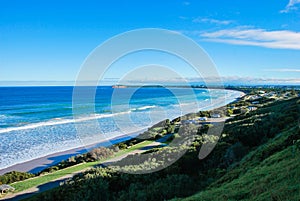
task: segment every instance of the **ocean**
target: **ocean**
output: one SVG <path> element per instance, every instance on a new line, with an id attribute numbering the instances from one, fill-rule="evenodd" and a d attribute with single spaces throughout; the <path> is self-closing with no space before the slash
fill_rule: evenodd
<path id="1" fill-rule="evenodd" d="M 195 112 L 200 109 L 205 110 L 215 108 L 226 104 L 241 96 L 242 92 L 227 90 L 217 90 L 174 88 L 169 89 L 160 87 L 156 88 L 152 87 L 114 89 L 110 86 L 105 86 L 101 87 L 97 87 L 94 102 L 81 103 L 80 105 L 76 104 L 76 112 L 73 108 L 73 87 L 0 87 L 0 169 L 4 169 L 13 165 L 46 156 L 47 155 L 104 141 L 109 145 L 110 139 L 123 135 L 128 134 L 132 136 L 136 135 L 144 129 L 166 118 L 172 119 L 190 112 Z"/>

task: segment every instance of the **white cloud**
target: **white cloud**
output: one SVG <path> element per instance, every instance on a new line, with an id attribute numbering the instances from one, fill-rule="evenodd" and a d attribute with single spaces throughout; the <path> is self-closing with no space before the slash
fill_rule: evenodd
<path id="1" fill-rule="evenodd" d="M 293 69 L 285 68 L 281 68 L 279 69 L 264 69 L 264 71 L 273 72 L 289 72 L 300 73 L 300 69 Z"/>
<path id="2" fill-rule="evenodd" d="M 289 0 L 289 2 L 285 8 L 285 9 L 280 11 L 280 13 L 287 13 L 291 11 L 292 10 L 296 10 L 299 8 L 295 7 L 297 6 L 295 5 L 300 3 L 300 0 Z"/>
<path id="3" fill-rule="evenodd" d="M 257 46 L 269 48 L 284 49 L 291 49 L 300 50 L 300 32 L 295 32 L 286 30 L 272 31 L 268 31 L 263 29 L 245 28 L 235 28 L 231 29 L 227 29 L 211 32 L 200 33 L 200 36 L 205 38 L 206 40 L 216 42 L 232 44 L 241 45 Z"/>
<path id="4" fill-rule="evenodd" d="M 229 20 L 220 20 L 209 18 L 205 18 L 197 17 L 199 18 L 195 18 L 193 21 L 193 22 L 198 23 L 207 23 L 221 25 L 227 25 L 233 23 L 233 21 Z"/>
<path id="5" fill-rule="evenodd" d="M 261 77 L 252 77 L 234 76 L 222 76 L 221 79 L 222 79 L 224 84 L 238 84 L 249 85 L 268 84 L 273 84 L 278 85 L 276 84 L 283 85 L 299 85 L 300 83 L 300 79 L 298 78 L 279 78 Z"/>
<path id="6" fill-rule="evenodd" d="M 258 85 L 262 84 L 287 85 L 300 85 L 300 78 L 278 78 L 262 77 L 258 77 L 232 76 L 217 76 L 213 77 L 209 77 L 201 78 L 197 77 L 177 78 L 175 77 L 171 79 L 154 78 L 150 78 L 146 80 L 144 79 L 141 83 L 141 80 L 127 80 L 124 82 L 118 84 L 125 84 L 123 85 L 130 84 L 141 84 L 139 85 L 146 84 L 164 84 L 169 85 L 167 84 L 174 85 L 172 84 L 179 85 L 184 85 L 188 83 L 206 84 L 227 85 L 233 84 L 242 85 Z"/>
<path id="7" fill-rule="evenodd" d="M 263 84 L 300 84 L 300 79 L 298 78 L 279 78 L 261 77 L 238 77 L 235 79 L 232 77 L 226 77 L 222 80 L 232 81 L 231 82 L 235 81 L 247 84 L 247 83 L 256 84 L 256 83 Z"/>

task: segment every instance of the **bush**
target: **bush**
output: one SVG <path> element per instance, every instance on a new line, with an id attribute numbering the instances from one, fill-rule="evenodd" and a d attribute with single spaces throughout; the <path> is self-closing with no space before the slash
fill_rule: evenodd
<path id="1" fill-rule="evenodd" d="M 35 177 L 35 175 L 34 174 L 22 172 L 12 171 L 13 172 L 9 172 L 1 176 L 0 177 L 0 184 L 9 184 L 17 181 L 21 181 L 29 178 Z"/>
<path id="2" fill-rule="evenodd" d="M 239 142 L 238 142 L 228 148 L 224 157 L 225 162 L 227 166 L 228 166 L 233 163 L 241 160 L 248 152 L 248 148 L 244 146 Z"/>
<path id="3" fill-rule="evenodd" d="M 120 150 L 126 149 L 127 147 L 128 146 L 124 143 L 119 143 L 118 146 Z"/>
<path id="4" fill-rule="evenodd" d="M 89 152 L 92 158 L 96 160 L 99 160 L 107 158 L 113 155 L 114 154 L 114 150 L 113 149 L 102 147 L 98 147 L 100 148 L 96 148 L 92 150 Z"/>

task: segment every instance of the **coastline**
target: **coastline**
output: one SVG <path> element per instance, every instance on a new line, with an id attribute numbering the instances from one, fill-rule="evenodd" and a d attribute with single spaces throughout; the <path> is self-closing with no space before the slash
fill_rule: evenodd
<path id="1" fill-rule="evenodd" d="M 62 161 L 79 154 L 83 154 L 94 148 L 101 146 L 106 146 L 110 144 L 114 144 L 128 140 L 138 135 L 139 133 L 145 131 L 143 130 L 136 132 L 122 135 L 109 139 L 89 145 L 86 146 L 82 145 L 83 146 L 77 148 L 69 149 L 65 151 L 58 152 L 41 157 L 31 160 L 24 162 L 19 163 L 0 170 L 0 175 L 13 171 L 26 172 L 33 173 L 37 173 L 47 168 L 57 164 Z"/>
<path id="2" fill-rule="evenodd" d="M 96 143 L 84 146 L 83 145 L 77 148 L 69 149 L 64 151 L 58 152 L 44 156 L 31 160 L 19 163 L 0 170 L 0 176 L 8 172 L 15 171 L 37 173 L 48 167 L 55 165 L 60 162 L 74 156 L 88 152 L 90 149 L 101 146 L 106 146 L 114 144 L 128 140 L 138 135 L 147 129 L 142 130 L 131 133 L 113 137 Z M 200 109 L 203 110 L 211 110 L 219 108 L 236 101 L 237 99 L 242 97 L 246 95 L 245 93 L 237 90 L 224 89 L 230 91 L 238 92 L 240 95 L 228 101 L 227 101 L 226 97 L 224 104 L 217 102 L 213 104 Z M 187 114 L 183 114 L 183 116 L 185 115 Z M 196 112 L 198 111 L 193 111 Z"/>

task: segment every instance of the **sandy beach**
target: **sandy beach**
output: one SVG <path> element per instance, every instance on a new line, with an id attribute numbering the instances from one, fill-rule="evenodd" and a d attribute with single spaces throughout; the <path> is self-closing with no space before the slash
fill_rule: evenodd
<path id="1" fill-rule="evenodd" d="M 136 136 L 140 133 L 144 131 L 144 130 L 136 132 L 129 134 L 123 135 L 109 139 L 105 140 L 107 141 L 97 142 L 97 143 L 86 146 L 82 145 L 81 147 L 64 151 L 63 152 L 59 152 L 42 157 L 25 162 L 14 165 L 0 170 L 0 175 L 2 175 L 8 172 L 15 171 L 37 173 L 42 170 L 46 168 L 54 165 L 73 156 L 75 156 L 79 154 L 83 154 L 87 152 L 91 149 L 97 147 L 103 146 L 107 146 L 108 142 L 110 144 L 114 144 L 125 141 L 132 138 Z"/>

